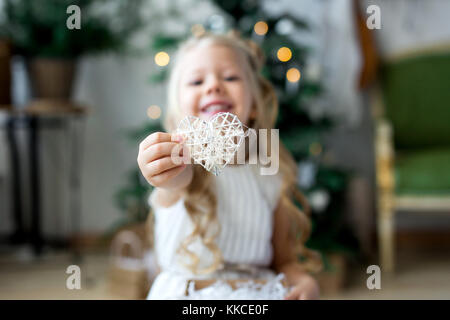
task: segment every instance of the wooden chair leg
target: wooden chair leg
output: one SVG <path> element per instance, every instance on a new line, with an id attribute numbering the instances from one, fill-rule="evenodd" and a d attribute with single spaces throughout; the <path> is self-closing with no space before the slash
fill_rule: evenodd
<path id="1" fill-rule="evenodd" d="M 392 206 L 390 205 L 391 201 L 386 197 L 382 197 L 380 203 L 380 207 L 378 215 L 378 233 L 379 249 L 381 268 L 382 272 L 393 273 L 395 266 L 395 260 L 394 253 L 395 249 L 394 236 L 394 211 Z"/>

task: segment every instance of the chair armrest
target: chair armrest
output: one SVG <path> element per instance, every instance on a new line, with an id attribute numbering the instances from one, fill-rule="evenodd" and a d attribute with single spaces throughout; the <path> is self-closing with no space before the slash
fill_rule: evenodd
<path id="1" fill-rule="evenodd" d="M 392 126 L 388 120 L 384 118 L 379 118 L 375 124 L 375 154 L 376 176 L 377 186 L 382 191 L 389 192 L 394 189 L 394 151 L 392 133 Z"/>

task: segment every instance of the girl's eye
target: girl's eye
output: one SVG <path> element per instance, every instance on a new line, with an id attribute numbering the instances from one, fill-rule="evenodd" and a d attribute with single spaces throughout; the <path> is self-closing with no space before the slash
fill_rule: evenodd
<path id="1" fill-rule="evenodd" d="M 239 80 L 239 77 L 237 76 L 229 76 L 224 78 L 226 79 L 224 80 L 229 81 L 234 81 Z"/>
<path id="2" fill-rule="evenodd" d="M 189 85 L 194 86 L 200 85 L 202 84 L 202 80 L 195 80 L 190 82 L 189 81 Z"/>
<path id="3" fill-rule="evenodd" d="M 225 80 L 228 81 L 234 81 L 239 80 L 239 77 L 237 76 L 228 76 L 230 77 L 225 77 Z"/>

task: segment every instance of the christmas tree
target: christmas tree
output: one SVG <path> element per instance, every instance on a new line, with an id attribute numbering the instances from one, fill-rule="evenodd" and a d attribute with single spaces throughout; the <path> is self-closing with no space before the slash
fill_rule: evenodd
<path id="1" fill-rule="evenodd" d="M 355 252 L 357 248 L 356 241 L 343 221 L 343 202 L 348 173 L 328 165 L 323 161 L 326 154 L 323 142 L 324 134 L 335 125 L 331 119 L 323 118 L 319 120 L 313 120 L 308 113 L 306 106 L 321 93 L 320 83 L 303 74 L 306 69 L 308 49 L 292 41 L 289 35 L 298 28 L 309 28 L 305 22 L 288 14 L 274 18 L 267 15 L 257 1 L 223 1 L 217 0 L 213 2 L 221 9 L 222 13 L 210 16 L 204 24 L 195 24 L 186 29 L 186 33 L 173 35 L 161 32 L 152 37 L 152 49 L 156 52 L 155 61 L 162 69 L 151 77 L 152 82 L 163 82 L 168 74 L 165 66 L 169 61 L 167 52 L 175 48 L 178 43 L 192 34 L 200 34 L 204 32 L 226 32 L 230 29 L 238 30 L 242 36 L 252 39 L 260 45 L 266 55 L 266 64 L 262 72 L 274 85 L 279 101 L 279 114 L 275 128 L 280 128 L 280 138 L 299 164 L 299 187 L 309 200 L 312 211 L 311 215 L 313 230 L 307 246 L 323 253 L 340 251 Z M 130 175 L 130 183 L 117 193 L 117 199 L 122 209 L 143 221 L 148 211 L 147 199 L 149 187 L 136 168 Z M 136 143 L 152 132 L 162 130 L 160 122 L 156 119 L 133 132 L 132 140 Z M 154 106 L 148 109 L 150 118 L 159 118 L 161 112 Z M 174 8 L 170 14 L 181 16 L 183 13 Z"/>

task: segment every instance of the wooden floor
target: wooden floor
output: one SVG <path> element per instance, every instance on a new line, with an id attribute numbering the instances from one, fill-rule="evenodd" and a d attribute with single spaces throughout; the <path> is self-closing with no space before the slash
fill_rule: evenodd
<path id="1" fill-rule="evenodd" d="M 84 256 L 84 262 L 80 264 L 82 277 L 81 290 L 70 290 L 66 288 L 66 270 L 69 265 L 74 264 L 70 254 L 63 252 L 48 252 L 36 260 L 26 248 L 13 250 L 0 250 L 0 299 L 120 299 L 121 297 L 110 293 L 106 273 L 110 261 L 106 252 L 89 253 Z M 369 290 L 366 286 L 367 275 L 366 270 L 367 266 L 361 265 L 352 267 L 346 288 L 337 294 L 321 296 L 325 299 L 450 299 L 450 252 L 422 251 L 416 252 L 401 252 L 398 257 L 398 269 L 395 275 L 389 277 L 382 274 L 380 290 Z"/>
<path id="2" fill-rule="evenodd" d="M 347 282 L 347 288 L 335 295 L 325 296 L 321 298 L 326 299 L 370 299 L 402 299 L 450 299 L 450 250 L 440 251 L 432 250 L 433 251 L 405 251 L 398 253 L 396 271 L 393 275 L 381 275 L 381 290 L 374 289 L 370 291 L 367 287 L 367 279 L 370 275 L 367 272 L 367 265 L 355 266 L 349 271 L 349 278 Z"/>

